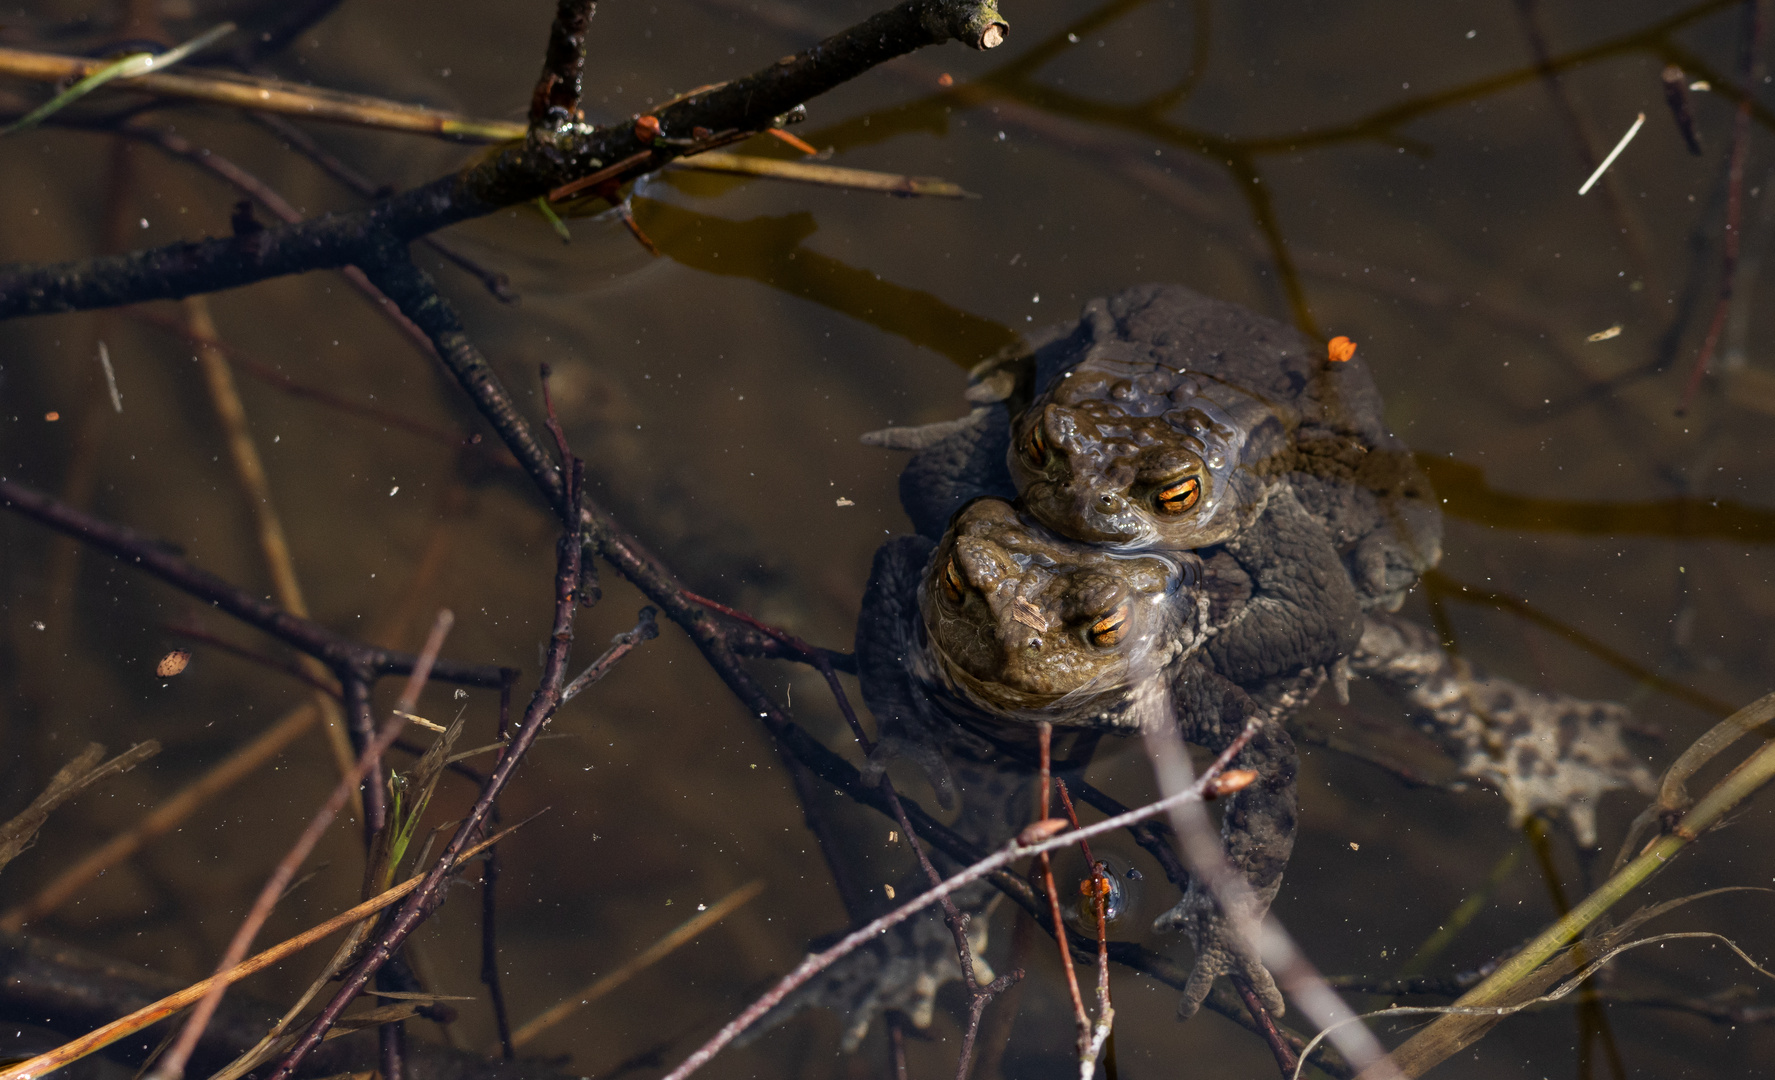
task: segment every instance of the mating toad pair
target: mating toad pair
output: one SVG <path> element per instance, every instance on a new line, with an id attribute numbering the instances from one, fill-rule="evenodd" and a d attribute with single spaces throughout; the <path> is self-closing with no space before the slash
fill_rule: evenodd
<path id="1" fill-rule="evenodd" d="M 1089 303 L 1079 323 L 1020 357 L 976 372 L 971 416 L 952 423 L 877 433 L 869 442 L 918 450 L 901 479 L 902 500 L 922 535 L 891 541 L 879 552 L 858 630 L 859 674 L 883 735 L 874 768 L 898 754 L 923 764 L 945 802 L 952 801 L 956 757 L 1026 752 L 1038 721 L 1075 736 L 1075 768 L 1099 733 L 1129 734 L 1172 723 L 1188 741 L 1219 751 L 1256 718 L 1262 729 L 1234 763 L 1259 775 L 1225 808 L 1223 834 L 1227 852 L 1265 908 L 1279 887 L 1295 834 L 1295 750 L 1280 720 L 1328 678 L 1345 676 L 1368 610 L 1392 610 L 1440 552 L 1440 514 L 1406 450 L 1381 424 L 1379 397 L 1361 361 L 1333 364 L 1291 329 L 1237 307 L 1173 286 L 1147 286 Z M 1192 1013 L 1221 973 L 1238 973 L 1279 1012 L 1281 1000 L 1262 964 L 1235 943 L 1213 899 L 1195 885 L 1158 923 L 1187 933 L 1198 954 L 1183 1008 Z"/>

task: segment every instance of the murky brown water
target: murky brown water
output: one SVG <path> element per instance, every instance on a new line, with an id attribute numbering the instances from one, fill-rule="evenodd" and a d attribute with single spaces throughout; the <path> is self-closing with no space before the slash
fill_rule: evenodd
<path id="1" fill-rule="evenodd" d="M 1142 280 L 1171 280 L 1360 342 L 1398 430 L 1433 462 L 1450 517 L 1441 575 L 1407 609 L 1426 619 L 1434 599 L 1465 656 L 1526 683 L 1627 702 L 1664 737 L 1639 746 L 1659 769 L 1715 718 L 1699 701 L 1739 705 L 1771 688 L 1775 518 L 1766 281 L 1740 286 L 1749 322 L 1728 328 L 1725 366 L 1683 418 L 1674 413 L 1716 296 L 1731 104 L 1720 92 L 1693 96 L 1706 154 L 1690 157 L 1664 108 L 1658 71 L 1672 60 L 1723 87 L 1735 66 L 1736 8 L 1634 2 L 1539 4 L 1537 30 L 1562 68 L 1562 106 L 1534 72 L 1524 21 L 1512 3 L 1042 3 L 1008 3 L 1012 39 L 990 55 L 950 46 L 899 61 L 815 102 L 800 134 L 851 166 L 948 177 L 982 198 L 924 201 L 677 174 L 642 185 L 634 210 L 667 257 L 650 258 L 615 220 L 576 220 L 566 247 L 533 212 L 506 213 L 453 230 L 452 240 L 509 275 L 524 301 L 506 308 L 454 269 L 437 272 L 510 387 L 530 401 L 538 362 L 555 364 L 565 418 L 603 499 L 693 587 L 826 644 L 847 647 L 873 549 L 907 527 L 896 501 L 899 455 L 859 445 L 862 431 L 958 415 L 964 368 L 1024 330 L 1072 316 L 1084 300 Z M 532 1017 L 745 882 L 764 880 L 763 897 L 533 1046 L 595 1076 L 665 1041 L 673 1062 L 844 917 L 773 750 L 677 631 L 669 629 L 558 718 L 505 801 L 507 818 L 549 808 L 506 846 L 502 958 L 514 1016 Z M 6 791 L 16 807 L 86 740 L 166 743 L 159 759 L 65 809 L 0 884 L 7 906 L 305 699 L 301 686 L 209 648 L 171 682 L 152 675 L 178 621 L 263 644 L 168 589 L 0 516 Z M 523 483 L 465 475 L 439 445 L 242 378 L 241 386 L 311 607 L 330 626 L 414 647 L 436 606 L 458 612 L 450 656 L 534 668 L 547 625 L 553 526 Z M 189 347 L 121 312 L 36 319 L 0 326 L 0 469 L 181 545 L 207 569 L 269 591 L 248 515 Z M 1309 746 L 1303 766 L 1303 834 L 1276 910 L 1324 972 L 1390 975 L 1512 851 L 1525 856 L 1432 972 L 1470 968 L 1533 933 L 1554 913 L 1546 880 L 1494 795 L 1414 789 L 1344 754 Z M 312 734 L 184 827 L 106 876 L 38 930 L 187 977 L 207 971 L 264 875 L 329 785 L 325 744 Z M 553 5 L 347 4 L 276 63 L 283 74 L 492 117 L 521 117 Z M 103 248 L 108 202 L 129 247 L 225 231 L 234 193 L 185 164 L 81 132 L 47 131 L 0 141 L 0 258 L 67 259 Z M 213 297 L 221 333 L 244 354 L 299 381 L 451 431 L 480 430 L 456 392 L 337 275 L 314 274 Z M 614 120 L 690 87 L 754 69 L 871 11 L 866 3 L 608 3 L 594 21 L 588 112 Z M 1175 993 L 1124 970 L 1115 976 L 1122 1077 L 1270 1075 L 1264 1047 L 1214 1015 L 1176 1026 Z M 1769 1030 L 1619 1005 L 1607 1017 L 1628 1076 L 1762 1076 L 1775 1054 Z M 1436 1075 L 1500 1078 L 1611 1075 L 1601 1042 L 1584 1073 L 1571 1009 L 1515 1019 Z M 204 109 L 152 116 L 251 169 L 310 214 L 360 203 L 265 132 Z M 821 1014 L 718 1059 L 708 1076 L 881 1076 L 879 1040 L 850 1061 L 836 1055 L 837 1020 Z M 1705 840 L 1647 892 L 1657 897 L 1775 877 L 1766 799 Z M 1758 979 L 1720 948 L 1676 941 L 1622 961 L 1611 992 L 1701 997 Z M 379 181 L 412 185 L 459 164 L 472 150 L 413 137 L 315 127 L 324 144 Z M 1071 1035 L 1050 957 L 1036 960 L 1005 1075 L 1060 1076 Z M 423 964 L 442 991 L 478 995 L 477 902 L 466 890 L 419 935 Z M 1384 697 L 1359 692 L 1353 706 L 1314 705 L 1316 727 L 1447 775 Z M 357 899 L 358 835 L 342 824 L 317 856 L 332 866 L 283 905 L 265 940 L 316 922 Z M 1775 953 L 1766 895 L 1704 900 L 1666 924 L 1729 933 L 1757 957 Z M 1775 172 L 1759 125 L 1746 170 L 1746 268 L 1767 252 Z M 835 712 L 811 671 L 761 668 L 801 721 L 845 747 Z M 607 573 L 605 601 L 580 623 L 587 643 L 628 627 L 640 600 Z M 1647 127 L 1589 196 L 1573 119 L 1599 157 L 1643 110 Z M 960 1029 L 948 1013 L 911 1052 L 913 1076 L 948 1075 Z M 1093 777 L 1130 800 L 1150 786 L 1138 754 L 1104 755 Z M 315 957 L 260 978 L 253 991 L 280 1000 L 308 979 Z M 857 814 L 890 881 L 902 871 L 882 820 Z M 465 1002 L 457 1037 L 474 1047 L 493 1038 L 485 1006 Z M 494 701 L 469 697 L 470 744 L 489 741 Z M 1605 847 L 1640 807 L 1620 795 L 1603 810 Z M 113 414 L 94 352 L 105 340 L 125 406 Z M 1565 896 L 1585 889 L 1565 839 L 1555 841 Z M 445 815 L 466 807 L 467 784 L 446 782 Z M 1663 371 L 1599 391 L 1608 379 L 1662 362 Z M 210 21 L 171 12 L 174 38 Z"/>

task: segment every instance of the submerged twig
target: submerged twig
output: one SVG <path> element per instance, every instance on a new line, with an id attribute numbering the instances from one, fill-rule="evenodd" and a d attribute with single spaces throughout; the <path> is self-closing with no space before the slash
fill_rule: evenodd
<path id="1" fill-rule="evenodd" d="M 413 655 L 354 642 L 310 620 L 301 618 L 186 561 L 168 544 L 143 535 L 127 527 L 102 520 L 12 480 L 0 476 L 0 507 L 17 511 L 150 574 L 328 664 L 333 669 L 377 675 L 409 674 L 419 659 Z M 432 668 L 431 677 L 447 683 L 496 688 L 517 674 L 508 668 L 466 665 L 440 659 Z"/>

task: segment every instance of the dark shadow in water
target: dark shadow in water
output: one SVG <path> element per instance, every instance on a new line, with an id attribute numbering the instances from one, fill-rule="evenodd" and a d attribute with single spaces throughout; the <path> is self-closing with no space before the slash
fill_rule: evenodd
<path id="1" fill-rule="evenodd" d="M 637 220 L 665 255 L 686 266 L 718 275 L 751 279 L 834 310 L 947 357 L 966 368 L 1023 342 L 1020 336 L 1000 323 L 952 307 L 933 294 L 882 281 L 877 275 L 801 246 L 819 228 L 811 212 L 739 221 L 703 214 L 672 204 L 639 197 L 632 201 Z"/>
<path id="2" fill-rule="evenodd" d="M 1481 467 L 1424 453 L 1416 457 L 1442 500 L 1444 514 L 1498 528 L 1577 535 L 1627 535 L 1692 540 L 1727 540 L 1739 543 L 1775 543 L 1775 511 L 1746 506 L 1733 501 L 1681 496 L 1645 502 L 1598 502 L 1550 499 L 1499 492 L 1488 486 Z"/>

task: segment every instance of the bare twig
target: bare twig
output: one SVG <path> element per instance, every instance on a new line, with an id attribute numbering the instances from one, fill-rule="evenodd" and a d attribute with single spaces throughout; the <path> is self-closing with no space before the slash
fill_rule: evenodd
<path id="1" fill-rule="evenodd" d="M 497 1051 L 504 1060 L 515 1060 L 516 1047 L 502 985 L 497 943 L 497 888 L 500 867 L 498 846 L 489 849 L 482 863 L 481 894 L 481 960 L 480 981 L 487 987 L 489 1000 L 493 1011 L 498 1043 Z M 489 807 L 488 819 L 491 826 L 497 826 L 500 820 L 497 801 Z"/>
<path id="2" fill-rule="evenodd" d="M 596 9 L 595 0 L 559 0 L 544 57 L 543 70 L 532 96 L 528 118 L 530 128 L 545 136 L 578 121 L 589 23 Z"/>
<path id="3" fill-rule="evenodd" d="M 1063 969 L 1065 973 L 1077 1027 L 1077 1048 L 1079 1057 L 1083 1059 L 1090 1040 L 1091 1022 L 1086 1011 L 1064 928 L 1065 923 L 1049 856 L 1044 853 L 1038 857 L 1038 872 L 1047 898 Z M 1052 724 L 1043 720 L 1038 729 L 1040 764 L 1038 795 L 1038 824 L 1046 824 L 1051 818 L 1050 810 L 1052 791 L 1051 762 Z"/>
<path id="4" fill-rule="evenodd" d="M 1386 1062 L 1386 1051 L 1364 1025 L 1343 1023 L 1355 1015 L 1326 983 L 1272 914 L 1261 926 L 1251 917 L 1255 906 L 1250 885 L 1228 861 L 1201 805 L 1178 799 L 1171 816 L 1192 873 L 1204 882 L 1238 941 L 1258 954 L 1290 997 L 1323 1029 L 1338 1025 L 1332 1038 L 1348 1060 L 1372 1073 L 1371 1080 L 1396 1080 L 1396 1073 Z M 1162 792 L 1169 793 L 1191 788 L 1190 763 L 1181 739 L 1174 730 L 1162 729 L 1148 734 L 1144 741 Z M 1254 737 L 1265 722 L 1261 715 L 1248 719 L 1239 744 Z"/>
<path id="5" fill-rule="evenodd" d="M 605 128 L 578 128 L 558 138 L 509 144 L 462 174 L 456 172 L 383 200 L 369 209 L 262 230 L 246 245 L 231 236 L 62 265 L 16 266 L 0 271 L 0 317 L 113 305 L 152 298 L 177 298 L 307 270 L 364 264 L 389 237 L 404 243 L 454 223 L 533 200 L 577 178 L 645 152 L 639 171 L 652 171 L 699 147 L 693 136 L 698 127 L 713 132 L 761 131 L 797 106 L 899 55 L 955 38 L 975 48 L 996 48 L 1008 30 L 992 0 L 903 0 L 899 4 L 759 72 L 693 92 L 650 113 L 655 124 L 622 123 Z"/>
<path id="6" fill-rule="evenodd" d="M 1081 1032 L 1079 1058 L 1080 1080 L 1090 1080 L 1095 1073 L 1097 1061 L 1113 1031 L 1114 1010 L 1111 1001 L 1108 982 L 1109 964 L 1107 929 L 1107 899 L 1109 892 L 1104 865 L 1093 857 L 1088 840 L 1080 839 L 1080 847 L 1090 873 L 1089 883 L 1080 883 L 1088 892 L 1091 899 L 1097 939 L 1097 1020 Z M 1064 780 L 1055 780 L 1068 819 L 1075 830 L 1081 826 Z M 1052 889 L 1051 873 L 1046 876 Z"/>
<path id="7" fill-rule="evenodd" d="M 141 569 L 322 661 L 336 672 L 360 672 L 374 676 L 412 673 L 418 658 L 410 654 L 370 646 L 347 639 L 312 621 L 298 617 L 253 594 L 236 587 L 176 555 L 170 545 L 86 513 L 9 479 L 0 478 L 0 506 L 17 511 L 137 568 Z M 432 666 L 431 677 L 447 683 L 496 688 L 517 674 L 509 668 L 465 665 L 441 660 Z"/>
<path id="8" fill-rule="evenodd" d="M 192 162 L 213 173 L 262 206 L 286 224 L 297 224 L 304 220 L 302 214 L 273 188 L 234 162 L 173 132 L 125 124 L 116 129 L 121 133 L 153 143 L 168 153 Z M 373 308 L 428 357 L 433 349 L 429 340 L 399 313 L 369 281 L 357 266 L 340 267 L 342 274 Z M 238 242 L 250 246 L 259 229 L 251 217 L 250 204 L 238 210 L 234 223 Z M 238 213 L 244 208 L 244 217 Z M 216 338 L 213 332 L 206 336 Z"/>
<path id="9" fill-rule="evenodd" d="M 1703 151 L 1699 133 L 1691 108 L 1687 83 L 1687 76 L 1681 67 L 1670 63 L 1662 70 L 1661 77 L 1667 105 L 1685 143 L 1692 155 L 1701 156 Z"/>
<path id="10" fill-rule="evenodd" d="M 275 114 L 255 112 L 247 114 L 277 136 L 290 148 L 310 159 L 324 171 L 361 196 L 373 200 L 385 198 L 394 190 L 390 187 L 373 181 L 324 148 L 301 127 Z M 486 267 L 440 236 L 432 235 L 422 238 L 421 242 L 442 257 L 481 282 L 484 288 L 503 303 L 514 304 L 521 298 L 512 287 L 509 275 L 501 271 Z"/>

